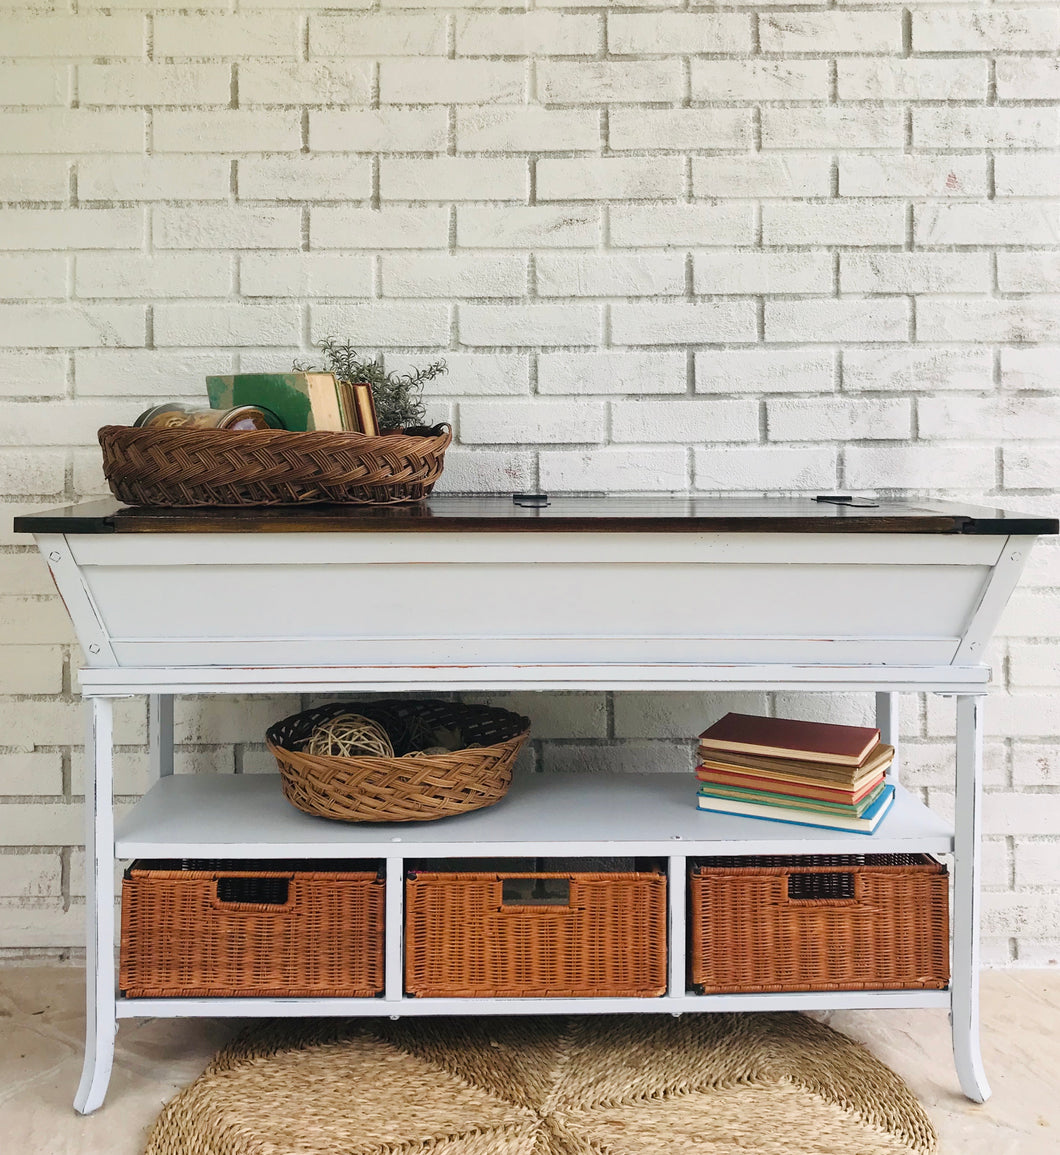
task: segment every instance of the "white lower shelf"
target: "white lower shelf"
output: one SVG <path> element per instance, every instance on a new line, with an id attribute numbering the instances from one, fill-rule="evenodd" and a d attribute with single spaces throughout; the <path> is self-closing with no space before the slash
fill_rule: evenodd
<path id="1" fill-rule="evenodd" d="M 691 774 L 520 774 L 504 799 L 492 807 L 459 816 L 420 823 L 349 824 L 303 814 L 285 801 L 278 775 L 174 775 L 161 779 L 116 825 L 117 858 L 238 858 L 539 856 L 544 857 L 743 854 L 950 853 L 953 847 L 953 827 L 899 786 L 894 804 L 872 836 L 706 813 L 695 808 L 696 782 Z"/>

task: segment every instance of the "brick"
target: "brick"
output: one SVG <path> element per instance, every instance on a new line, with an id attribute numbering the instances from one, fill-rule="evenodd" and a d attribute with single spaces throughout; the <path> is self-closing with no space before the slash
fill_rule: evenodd
<path id="1" fill-rule="evenodd" d="M 8 495 L 25 494 L 60 494 L 64 488 L 65 459 L 62 454 L 53 451 L 17 448 L 0 450 L 0 492 Z"/>
<path id="2" fill-rule="evenodd" d="M 19 942 L 22 950 L 43 951 L 46 957 L 52 957 L 57 950 L 61 952 L 61 957 L 67 957 L 66 952 L 85 947 L 84 911 L 76 906 L 64 911 L 58 899 L 53 899 L 52 905 L 44 907 L 28 907 L 0 908 L 0 937 L 7 942 Z"/>
<path id="3" fill-rule="evenodd" d="M 70 348 L 104 346 L 143 346 L 146 336 L 143 306 L 113 305 L 36 304 L 32 305 L 0 305 L 0 346 L 19 347 L 39 345 L 51 348 Z"/>
<path id="4" fill-rule="evenodd" d="M 1056 842 L 1051 840 L 1019 841 L 1016 846 L 1015 864 L 1015 882 L 1017 888 L 1032 887 L 1054 887 L 1060 885 L 1060 856 Z M 1053 830 L 1042 832 L 1052 834 Z M 1021 804 L 1026 800 L 1020 798 Z"/>
<path id="5" fill-rule="evenodd" d="M 264 345 L 269 346 L 286 343 L 298 343 L 301 333 L 300 312 L 295 304 L 277 305 L 235 304 L 163 304 L 155 306 L 154 317 L 155 343 L 160 346 Z"/>
<path id="6" fill-rule="evenodd" d="M 612 307 L 612 338 L 615 344 L 647 345 L 722 342 L 754 342 L 757 337 L 756 310 L 753 301 L 713 301 L 694 304 L 618 304 Z"/>
<path id="7" fill-rule="evenodd" d="M 67 66 L 49 64 L 19 64 L 9 63 L 0 68 L 0 105 L 33 106 L 62 105 L 66 103 L 68 87 Z"/>
<path id="8" fill-rule="evenodd" d="M 796 107 L 788 108 L 766 107 L 761 110 L 762 128 L 762 148 L 767 149 L 818 149 L 901 148 L 904 141 L 904 118 L 901 109 L 885 107 L 838 107 Z M 928 113 L 933 109 L 919 110 Z"/>
<path id="9" fill-rule="evenodd" d="M 1037 688 L 1060 686 L 1060 651 L 1055 642 L 1027 642 L 1012 640 L 1009 645 L 1009 684 L 1014 688 L 1030 687 Z"/>
<path id="10" fill-rule="evenodd" d="M 812 156 L 807 154 L 773 154 L 769 155 L 694 157 L 692 161 L 693 194 L 697 197 L 717 198 L 740 197 L 757 199 L 772 197 L 825 197 L 831 195 L 831 157 L 827 155 Z"/>
<path id="11" fill-rule="evenodd" d="M 940 60 L 917 58 L 896 59 L 864 57 L 837 60 L 838 95 L 841 100 L 911 100 L 916 101 L 985 100 L 988 80 L 988 61 L 981 59 L 952 59 Z"/>
<path id="12" fill-rule="evenodd" d="M 1054 56 L 1032 57 L 1002 57 L 997 58 L 995 63 L 997 97 L 1001 100 L 1054 100 L 1060 98 L 1060 59 Z"/>
<path id="13" fill-rule="evenodd" d="M 1060 815 L 1060 795 L 999 793 L 991 792 L 984 797 L 983 822 L 984 833 L 988 835 L 1037 835 L 1054 834 Z M 1017 870 L 1019 862 L 1019 851 L 1017 851 Z M 1057 844 L 1053 844 L 1054 853 Z"/>
<path id="14" fill-rule="evenodd" d="M 915 210 L 915 243 L 922 246 L 941 245 L 1016 245 L 1053 244 L 1060 240 L 1060 207 L 1054 203 L 1025 202 L 1014 204 L 996 203 L 984 204 L 961 204 L 917 206 Z"/>
<path id="15" fill-rule="evenodd" d="M 160 400 L 201 397 L 205 375 L 235 371 L 230 355 L 222 352 L 198 353 L 176 353 L 153 350 L 90 349 L 78 351 L 75 356 L 75 391 L 78 396 L 117 396 L 156 397 Z"/>
<path id="16" fill-rule="evenodd" d="M 358 111 L 311 111 L 309 115 L 309 142 L 312 151 L 371 152 L 445 151 L 448 132 L 446 111 L 442 109 L 375 109 Z"/>
<path id="17" fill-rule="evenodd" d="M 153 145 L 158 152 L 197 153 L 222 152 L 240 154 L 258 152 L 297 152 L 301 146 L 300 116 L 297 112 L 284 110 L 254 111 L 239 109 L 226 109 L 213 111 L 187 111 L 163 110 L 154 114 Z"/>
<path id="18" fill-rule="evenodd" d="M 14 445 L 97 445 L 96 431 L 105 424 L 131 423 L 140 410 L 138 401 L 110 402 L 70 402 L 60 405 L 48 401 L 30 402 L 13 402 L 0 404 L 0 443 Z"/>
<path id="19" fill-rule="evenodd" d="M 678 204 L 646 206 L 616 206 L 610 209 L 610 240 L 614 247 L 642 247 L 656 245 L 664 247 L 751 244 L 754 238 L 752 208 L 742 205 L 718 205 Z"/>
<path id="20" fill-rule="evenodd" d="M 606 408 L 602 402 L 568 401 L 519 401 L 505 402 L 491 401 L 463 401 L 459 407 L 460 441 L 465 444 L 487 443 L 498 444 L 552 444 L 598 442 L 603 440 L 606 427 Z"/>
<path id="21" fill-rule="evenodd" d="M 856 246 L 899 245 L 904 242 L 906 233 L 906 212 L 902 204 L 877 203 L 870 199 L 839 204 L 763 204 L 762 209 L 763 244 L 768 245 L 851 245 Z"/>
<path id="22" fill-rule="evenodd" d="M 601 210 L 594 206 L 575 205 L 567 207 L 538 206 L 499 208 L 484 206 L 459 206 L 457 210 L 457 242 L 460 247 L 511 248 L 538 248 L 595 247 L 601 236 Z"/>
<path id="23" fill-rule="evenodd" d="M 904 784 L 911 787 L 940 787 L 952 790 L 955 773 L 955 754 L 952 742 L 902 742 L 900 776 Z M 1006 782 L 1006 752 L 1004 742 L 985 742 L 983 754 L 983 772 L 984 784 L 988 786 L 1004 786 Z"/>
<path id="24" fill-rule="evenodd" d="M 81 202 L 104 201 L 210 200 L 215 201 L 226 200 L 230 197 L 231 175 L 231 161 L 220 157 L 175 155 L 142 157 L 108 156 L 84 157 L 77 162 L 78 195 Z"/>
<path id="25" fill-rule="evenodd" d="M 143 241 L 143 215 L 140 209 L 7 209 L 0 218 L 0 249 L 46 249 L 139 248 Z"/>
<path id="26" fill-rule="evenodd" d="M 595 110 L 547 110 L 534 106 L 520 109 L 484 106 L 479 108 L 458 108 L 456 114 L 456 140 L 459 151 L 486 152 L 541 152 L 597 149 L 600 143 L 600 114 Z"/>
<path id="27" fill-rule="evenodd" d="M 63 157 L 5 156 L 0 171 L 0 201 L 65 201 L 69 192 L 69 162 Z"/>
<path id="28" fill-rule="evenodd" d="M 260 741 L 265 731 L 274 721 L 300 708 L 298 697 L 278 694 L 271 695 L 246 697 L 238 695 L 219 697 L 177 698 L 174 709 L 174 741 L 179 744 L 207 744 L 252 741 Z"/>
<path id="29" fill-rule="evenodd" d="M 675 743 L 653 741 L 613 743 L 606 745 L 573 743 L 545 743 L 541 751 L 541 762 L 544 773 L 557 775 L 576 773 L 594 774 L 625 773 L 641 773 L 647 770 L 653 773 L 691 773 L 694 763 L 691 744 L 687 741 Z"/>
<path id="30" fill-rule="evenodd" d="M 596 16 L 539 11 L 522 14 L 499 15 L 489 14 L 467 14 L 459 16 L 456 23 L 456 51 L 458 56 L 572 56 L 595 55 L 603 42 L 603 22 Z"/>
<path id="31" fill-rule="evenodd" d="M 796 59 L 782 60 L 764 59 L 732 60 L 702 59 L 693 57 L 691 61 L 691 99 L 699 101 L 748 101 L 771 100 L 786 101 L 809 100 L 826 101 L 830 90 L 828 61 Z"/>
<path id="32" fill-rule="evenodd" d="M 536 164 L 536 183 L 538 199 L 543 201 L 618 200 L 642 200 L 677 197 L 683 194 L 685 183 L 685 163 L 680 157 L 543 159 Z"/>
<path id="33" fill-rule="evenodd" d="M 157 254 L 150 257 L 94 253 L 79 255 L 76 265 L 76 290 L 79 297 L 153 298 L 211 296 L 227 296 L 232 286 L 232 260 L 224 255 L 191 253 Z"/>
<path id="34" fill-rule="evenodd" d="M 285 61 L 271 60 L 267 62 L 240 62 L 237 82 L 240 105 L 268 104 L 337 105 L 369 105 L 372 95 L 373 69 L 369 62 L 341 60 Z"/>
<path id="35" fill-rule="evenodd" d="M 371 163 L 368 159 L 326 155 L 288 155 L 258 159 L 243 159 L 238 162 L 237 184 L 240 200 L 311 201 L 367 201 L 372 195 Z"/>
<path id="36" fill-rule="evenodd" d="M 785 448 L 756 446 L 750 447 L 713 447 L 694 450 L 695 489 L 703 491 L 732 492 L 803 491 L 808 490 L 833 491 L 836 484 L 836 455 L 834 450 L 821 448 Z"/>
<path id="37" fill-rule="evenodd" d="M 389 297 L 462 297 L 466 298 L 489 297 L 520 297 L 525 294 L 527 283 L 527 261 L 524 255 L 506 255 L 443 256 L 410 254 L 393 254 L 384 257 L 382 263 L 382 281 L 383 295 Z"/>
<path id="38" fill-rule="evenodd" d="M 56 353 L 51 354 L 38 351 L 28 352 L 12 352 L 2 351 L 0 355 L 0 396 L 40 397 L 44 396 L 61 397 L 66 393 L 66 355 Z M 8 283 L 8 277 L 18 275 L 3 271 L 8 268 L 7 262 L 25 262 L 31 269 L 34 263 L 43 264 L 39 256 L 28 254 L 16 254 L 0 260 L 0 282 Z"/>
<path id="39" fill-rule="evenodd" d="M 913 144 L 916 149 L 951 148 L 1047 148 L 1055 146 L 1060 132 L 1060 114 L 1056 108 L 1018 107 L 939 107 L 913 108 Z"/>
<path id="40" fill-rule="evenodd" d="M 417 14 L 347 14 L 314 12 L 309 19 L 309 57 L 421 57 L 446 55 L 446 19 L 443 13 Z"/>
<path id="41" fill-rule="evenodd" d="M 985 157 L 961 156 L 842 156 L 838 158 L 840 196 L 947 197 L 986 197 L 988 190 Z"/>
<path id="42" fill-rule="evenodd" d="M 698 294 L 752 294 L 829 293 L 833 286 L 832 258 L 828 253 L 766 253 L 735 250 L 694 254 L 694 291 Z"/>
<path id="43" fill-rule="evenodd" d="M 380 195 L 384 201 L 467 201 L 502 200 L 526 201 L 529 191 L 529 175 L 527 163 L 521 159 L 484 159 L 453 156 L 425 159 L 383 158 L 380 164 Z"/>
<path id="44" fill-rule="evenodd" d="M 294 14 L 263 14 L 244 15 L 158 15 L 154 22 L 154 52 L 159 57 L 297 57 L 299 53 L 299 21 Z"/>
<path id="45" fill-rule="evenodd" d="M 912 413 L 910 401 L 904 399 L 872 400 L 848 400 L 831 397 L 823 399 L 772 399 L 766 404 L 768 440 L 773 441 L 843 441 L 873 439 L 909 439 L 912 435 Z"/>
<path id="46" fill-rule="evenodd" d="M 45 254 L 34 253 L 0 253 L 0 282 L 4 287 L 4 294 L 9 300 L 22 299 L 66 297 L 66 275 L 67 259 L 64 254 Z"/>
<path id="47" fill-rule="evenodd" d="M 1001 383 L 1004 388 L 1013 389 L 1038 389 L 1051 391 L 1055 382 L 1055 369 L 1060 350 L 1048 347 L 1038 348 L 1002 349 L 1000 358 L 1001 364 Z"/>
<path id="48" fill-rule="evenodd" d="M 132 110 L 104 111 L 76 109 L 48 109 L 30 111 L 0 112 L 0 140 L 5 151 L 28 154 L 103 152 L 140 152 L 144 143 L 144 113 Z"/>
<path id="49" fill-rule="evenodd" d="M 312 249 L 362 249 L 373 251 L 380 249 L 412 249 L 445 247 L 448 236 L 448 211 L 439 207 L 411 209 L 390 207 L 383 210 L 342 207 L 313 207 L 310 216 L 310 241 Z"/>
<path id="50" fill-rule="evenodd" d="M 834 357 L 831 353 L 819 351 L 757 349 L 753 350 L 717 350 L 695 353 L 695 389 L 697 393 L 748 393 L 761 394 L 793 392 L 832 392 L 835 387 Z"/>
<path id="51" fill-rule="evenodd" d="M 17 15 L 0 16 L 0 42 L 4 47 L 5 56 L 16 58 L 37 58 L 140 57 L 144 47 L 143 21 L 139 15 L 118 16 Z"/>
<path id="52" fill-rule="evenodd" d="M 972 487 L 992 484 L 994 473 L 994 454 L 991 448 L 905 445 L 900 447 L 849 446 L 846 451 L 844 484 L 857 489 L 902 488 L 931 490 L 937 486 L 939 477 L 945 477 L 948 488 Z"/>
<path id="53" fill-rule="evenodd" d="M 191 207 L 158 206 L 154 209 L 153 234 L 155 247 L 162 249 L 192 249 L 299 248 L 301 241 L 301 215 L 296 207 L 264 208 L 226 205 L 220 206 L 207 205 Z"/>
<path id="54" fill-rule="evenodd" d="M 909 332 L 909 306 L 905 298 L 876 297 L 869 299 L 835 299 L 831 298 L 767 301 L 765 308 L 765 336 L 767 341 L 831 342 L 852 341 L 890 341 L 907 339 Z"/>
<path id="55" fill-rule="evenodd" d="M 74 450 L 71 454 L 71 479 L 74 492 L 78 500 L 109 495 L 110 491 L 103 472 L 101 455 L 94 450 Z M 201 403 L 201 396 L 195 399 Z"/>
<path id="56" fill-rule="evenodd" d="M 751 140 L 751 119 L 749 110 L 720 108 L 696 109 L 667 109 L 645 108 L 627 109 L 619 107 L 610 111 L 608 143 L 613 150 L 666 149 L 688 151 L 747 148 Z"/>
<path id="57" fill-rule="evenodd" d="M 1020 740 L 1012 743 L 1013 785 L 1018 786 L 1060 786 L 1060 751 L 1054 743 L 1039 745 L 1028 741 Z"/>
<path id="58" fill-rule="evenodd" d="M 243 253 L 240 259 L 240 294 L 250 297 L 370 297 L 372 293 L 372 260 L 366 256 L 353 257 L 343 254 L 267 253 Z"/>
<path id="59" fill-rule="evenodd" d="M 1009 301 L 954 297 L 950 298 L 927 298 L 917 304 L 917 334 L 919 340 L 936 341 L 968 340 L 975 341 L 1030 342 L 1047 341 L 1055 336 L 1060 320 L 1060 298 L 1028 298 Z"/>
<path id="60" fill-rule="evenodd" d="M 0 554 L 0 585 L 5 595 L 41 595 L 50 596 L 54 589 L 47 565 L 42 556 L 34 552 L 28 553 L 10 553 Z M 18 655 L 6 655 L 13 658 Z"/>
<path id="61" fill-rule="evenodd" d="M 901 13 L 896 10 L 884 11 L 856 11 L 804 12 L 762 15 L 759 24 L 761 51 L 768 53 L 819 53 L 824 45 L 829 53 L 866 54 L 900 53 L 902 49 Z"/>
<path id="62" fill-rule="evenodd" d="M 617 442 L 668 442 L 685 443 L 759 441 L 758 404 L 749 400 L 704 401 L 700 399 L 648 400 L 637 399 L 612 403 L 612 439 Z"/>
<path id="63" fill-rule="evenodd" d="M 470 450 L 456 445 L 446 452 L 445 469 L 434 492 L 464 494 L 505 493 L 528 491 L 536 485 L 534 454 L 528 450 Z"/>
<path id="64" fill-rule="evenodd" d="M 60 753 L 28 752 L 0 753 L 0 795 L 15 796 L 41 796 L 62 794 L 62 762 Z"/>
<path id="65" fill-rule="evenodd" d="M 691 752 L 694 748 L 694 739 L 690 736 L 698 734 L 729 711 L 760 714 L 769 714 L 769 702 L 765 693 L 749 692 L 726 694 L 676 691 L 664 693 L 615 692 L 613 696 L 614 708 L 614 735 L 620 739 L 671 739 L 684 742 Z"/>
<path id="66" fill-rule="evenodd" d="M 81 64 L 78 69 L 78 95 L 81 106 L 106 106 L 228 105 L 231 94 L 231 68 L 224 64 L 161 64 L 153 61 L 115 64 Z"/>
<path id="67" fill-rule="evenodd" d="M 1047 153 L 1002 154 L 995 155 L 995 192 L 997 197 L 1053 197 L 1060 186 L 1060 155 Z"/>
<path id="68" fill-rule="evenodd" d="M 993 369 L 991 351 L 984 348 L 920 348 L 908 346 L 896 349 L 845 349 L 843 355 L 843 387 L 850 391 L 881 390 L 930 392 L 940 389 L 980 390 L 992 387 Z"/>
<path id="69" fill-rule="evenodd" d="M 382 103 L 471 104 L 482 102 L 522 104 L 526 98 L 527 68 L 525 62 L 468 60 L 439 60 L 425 58 L 399 61 L 384 60 L 380 66 L 380 99 Z"/>
<path id="70" fill-rule="evenodd" d="M 40 898 L 61 896 L 62 863 L 58 853 L 28 853 L 22 854 L 0 853 L 0 898 Z"/>
<path id="71" fill-rule="evenodd" d="M 921 437 L 944 439 L 956 438 L 979 439 L 985 437 L 1017 441 L 1034 440 L 1060 440 L 1060 399 L 1020 396 L 1008 396 L 1001 398 L 975 398 L 963 397 L 921 398 L 918 402 L 918 424 Z"/>
<path id="72" fill-rule="evenodd" d="M 1018 589 L 1011 597 L 1004 612 L 999 632 L 1007 637 L 1042 637 L 1060 633 L 1060 605 L 1055 597 L 1050 595 L 1048 591 Z M 1048 728 L 1037 732 L 1052 733 L 1060 731 L 1060 726 L 1053 728 L 1048 726 L 1048 715 L 1043 715 L 1042 722 Z M 1030 734 L 1036 731 L 1023 731 Z"/>
<path id="73" fill-rule="evenodd" d="M 61 601 L 57 598 L 40 599 L 36 598 L 2 597 L 0 601 L 0 634 L 7 644 L 45 645 L 52 644 L 63 645 L 73 640 L 73 631 Z M 5 744 L 17 746 L 27 744 L 16 739 L 20 728 L 4 731 L 9 740 Z M 5 712 L 0 705 L 0 717 Z"/>
<path id="74" fill-rule="evenodd" d="M 686 388 L 686 362 L 684 353 L 668 353 L 610 352 L 603 351 L 590 353 L 542 353 L 538 359 L 538 392 L 542 394 L 653 394 L 684 393 Z"/>
<path id="75" fill-rule="evenodd" d="M 524 354 L 456 353 L 446 352 L 445 359 L 449 373 L 425 385 L 425 396 L 437 395 L 448 397 L 475 396 L 509 396 L 529 394 L 529 356 Z M 412 367 L 413 360 L 394 355 L 386 358 L 386 368 L 406 371 Z"/>
<path id="76" fill-rule="evenodd" d="M 840 287 L 842 292 L 889 293 L 928 293 L 989 292 L 991 287 L 991 265 L 989 253 L 842 253 L 840 257 Z"/>
<path id="77" fill-rule="evenodd" d="M 647 449 L 622 447 L 587 450 L 543 450 L 540 454 L 540 484 L 546 492 L 611 492 L 620 493 L 685 491 L 688 486 L 687 454 L 684 449 Z"/>
<path id="78" fill-rule="evenodd" d="M 723 14 L 671 12 L 655 14 L 609 14 L 607 21 L 607 46 L 611 55 L 675 54 L 680 55 L 695 53 L 724 54 L 744 54 L 753 51 L 751 21 L 748 15 L 729 13 Z"/>
<path id="79" fill-rule="evenodd" d="M 312 342 L 317 343 L 330 333 L 345 332 L 355 334 L 362 346 L 397 346 L 428 347 L 449 346 L 449 305 L 438 303 L 420 303 L 410 304 L 353 302 L 334 306 L 314 305 L 310 307 Z"/>
<path id="80" fill-rule="evenodd" d="M 63 677 L 63 650 L 57 645 L 2 645 L 0 649 L 0 693 L 21 695 L 61 693 Z M 16 592 L 5 584 L 5 594 Z M 47 582 L 47 570 L 44 578 Z"/>
<path id="81" fill-rule="evenodd" d="M 1026 8 L 978 9 L 971 11 L 946 11 L 942 10 L 912 11 L 912 45 L 915 53 L 932 53 L 1018 51 L 1043 52 L 1060 49 L 1060 15 L 1055 10 Z"/>
<path id="82" fill-rule="evenodd" d="M 537 291 L 540 296 L 580 297 L 682 296 L 685 289 L 684 257 L 677 253 L 612 255 L 588 254 L 542 253 L 535 258 Z"/>
<path id="83" fill-rule="evenodd" d="M 601 336 L 601 320 L 599 307 L 586 305 L 479 305 L 469 304 L 460 306 L 458 322 L 459 342 L 464 345 L 485 346 L 594 345 L 599 343 Z"/>
<path id="84" fill-rule="evenodd" d="M 1040 449 L 1024 449 L 1004 448 L 1003 453 L 1003 478 L 1006 487 L 1024 489 L 1031 488 L 1060 489 L 1060 459 L 1054 446 Z"/>
<path id="85" fill-rule="evenodd" d="M 666 102 L 682 99 L 684 85 L 680 61 L 675 59 L 662 60 L 612 61 L 543 61 L 537 65 L 537 96 L 544 104 L 589 104 L 634 103 L 644 101 Z"/>

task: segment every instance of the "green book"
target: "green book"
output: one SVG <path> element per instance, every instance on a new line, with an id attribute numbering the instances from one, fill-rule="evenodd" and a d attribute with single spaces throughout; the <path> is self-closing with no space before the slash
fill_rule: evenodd
<path id="1" fill-rule="evenodd" d="M 206 383 L 211 409 L 227 409 L 244 405 L 260 406 L 274 413 L 289 431 L 341 430 L 343 425 L 334 376 L 329 374 L 296 372 L 283 373 L 249 373 L 207 376 Z"/>
<path id="2" fill-rule="evenodd" d="M 701 785 L 698 792 L 701 796 L 736 800 L 770 806 L 779 806 L 822 813 L 845 814 L 859 816 L 871 807 L 885 790 L 886 784 L 882 781 L 870 794 L 856 804 L 834 803 L 713 783 Z"/>

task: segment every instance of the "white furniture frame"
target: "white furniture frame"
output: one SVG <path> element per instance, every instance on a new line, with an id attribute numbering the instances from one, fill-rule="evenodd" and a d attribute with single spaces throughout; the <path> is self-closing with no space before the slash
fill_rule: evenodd
<path id="1" fill-rule="evenodd" d="M 87 1114 L 104 1102 L 119 1019 L 149 1016 L 415 1015 L 926 1007 L 949 1008 L 956 1070 L 965 1095 L 981 1103 L 989 1094 L 978 1041 L 978 946 L 983 704 L 990 672 L 978 660 L 1024 564 L 1034 534 L 850 533 L 518 533 L 506 533 L 35 533 L 90 661 L 79 677 L 89 712 L 86 781 L 88 1017 L 85 1065 L 74 1106 Z M 894 808 L 873 837 L 698 813 L 689 775 L 615 775 L 602 787 L 597 775 L 521 775 L 496 807 L 436 823 L 354 826 L 308 817 L 286 804 L 272 775 L 200 776 L 173 774 L 173 695 L 290 693 L 502 690 L 873 691 L 883 740 L 897 744 L 899 694 L 927 692 L 956 698 L 955 817 L 951 826 L 898 784 Z M 382 998 L 123 999 L 116 993 L 114 865 L 132 858 L 377 858 L 386 864 L 385 992 Z M 402 929 L 404 860 L 439 857 L 634 856 L 669 859 L 669 988 L 660 999 L 410 999 L 403 992 Z M 698 995 L 685 988 L 685 860 L 713 854 L 924 852 L 953 855 L 952 981 L 949 990 Z M 116 827 L 113 812 L 113 701 L 148 695 L 150 756 L 157 782 Z M 423 621 L 407 609 L 411 581 L 433 590 Z M 320 604 L 329 589 L 349 592 L 341 606 L 372 606 L 371 618 Z"/>

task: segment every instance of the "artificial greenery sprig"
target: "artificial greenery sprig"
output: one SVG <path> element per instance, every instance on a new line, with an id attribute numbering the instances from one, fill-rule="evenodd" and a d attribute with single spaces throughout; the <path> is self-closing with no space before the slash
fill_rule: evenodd
<path id="1" fill-rule="evenodd" d="M 301 361 L 294 361 L 294 370 L 306 372 L 319 371 L 333 373 L 338 380 L 352 383 L 367 382 L 372 388 L 379 427 L 382 431 L 422 425 L 426 411 L 421 392 L 425 383 L 448 371 L 445 361 L 439 360 L 406 373 L 387 372 L 380 356 L 373 359 L 362 359 L 357 349 L 348 341 L 344 343 L 330 336 L 318 343 L 325 363 L 321 369 Z"/>

